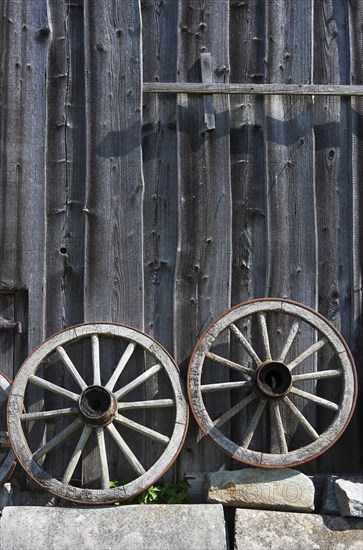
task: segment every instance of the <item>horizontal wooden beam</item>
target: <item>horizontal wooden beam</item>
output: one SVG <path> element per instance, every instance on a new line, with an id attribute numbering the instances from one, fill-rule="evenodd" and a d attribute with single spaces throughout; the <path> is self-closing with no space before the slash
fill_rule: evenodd
<path id="1" fill-rule="evenodd" d="M 286 95 L 309 96 L 315 95 L 336 96 L 363 96 L 363 85 L 317 85 L 311 84 L 307 85 L 297 84 L 257 84 L 229 83 L 225 84 L 215 83 L 200 83 L 144 82 L 143 87 L 143 93 L 176 93 L 199 94 L 240 94 L 273 95 Z"/>

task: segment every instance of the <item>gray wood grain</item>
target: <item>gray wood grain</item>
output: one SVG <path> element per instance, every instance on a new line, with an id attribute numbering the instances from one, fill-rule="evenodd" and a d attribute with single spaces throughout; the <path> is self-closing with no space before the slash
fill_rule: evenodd
<path id="1" fill-rule="evenodd" d="M 95 0 L 89 0 L 85 5 L 85 80 L 86 142 L 86 200 L 84 210 L 86 218 L 85 239 L 84 316 L 86 321 L 115 321 L 142 328 L 144 321 L 143 232 L 143 183 L 141 145 L 141 81 L 142 77 L 141 40 L 141 19 L 139 2 L 116 3 L 112 1 L 100 3 Z M 84 464 L 84 476 L 89 479 L 89 487 L 97 481 L 99 454 L 98 449 L 91 440 L 88 444 L 89 455 Z M 144 366 L 143 361 L 132 358 L 128 367 L 134 374 L 142 372 Z M 114 446 L 108 448 L 110 461 L 117 462 L 118 449 Z M 139 455 L 143 461 L 144 450 L 141 442 Z M 142 398 L 144 388 L 140 388 L 140 398 Z M 112 368 L 112 361 L 105 364 Z"/>
<path id="2" fill-rule="evenodd" d="M 29 348 L 43 340 L 43 307 L 42 303 L 44 270 L 44 222 L 45 218 L 44 203 L 45 174 L 44 167 L 46 124 L 46 105 L 44 93 L 44 76 L 47 70 L 47 62 L 48 32 L 41 31 L 48 28 L 46 2 L 29 3 L 25 6 L 19 0 L 1 4 L 2 29 L 1 94 L 2 99 L 1 118 L 2 159 L 1 164 L 2 175 L 1 198 L 1 262 L 0 285 L 4 288 L 27 288 L 29 292 Z"/>
<path id="3" fill-rule="evenodd" d="M 350 313 L 351 303 L 349 270 L 345 260 L 350 254 L 350 225 L 342 221 L 351 219 L 351 183 L 349 171 L 343 168 L 349 164 L 349 142 L 346 132 L 349 122 L 349 101 L 337 98 L 316 98 L 314 114 L 316 189 L 318 249 L 318 274 L 319 310 L 328 319 L 349 339 L 350 335 Z M 347 10 L 344 5 L 333 7 L 330 2 L 323 2 L 315 12 L 314 81 L 320 84 L 349 84 L 349 53 L 341 37 L 346 34 Z M 319 459 L 320 466 L 326 471 L 334 469 L 344 443 L 343 439 L 329 451 L 323 454 Z M 324 384 L 325 390 L 331 398 L 336 398 L 340 386 L 339 381 L 333 380 Z M 321 426 L 329 416 L 323 409 L 319 409 Z M 329 362 L 330 358 L 326 350 L 319 354 L 320 361 Z"/>
<path id="4" fill-rule="evenodd" d="M 254 297 L 266 296 L 268 255 L 267 238 L 267 207 L 265 149 L 263 98 L 252 95 L 231 95 L 231 165 L 232 199 L 232 288 L 231 303 L 234 305 Z M 231 79 L 233 83 L 259 85 L 265 81 L 265 8 L 260 2 L 239 7 L 239 2 L 232 2 L 231 7 L 230 32 L 230 43 L 235 45 L 231 50 Z M 246 415 L 237 415 L 233 422 L 233 432 L 244 433 L 255 408 L 254 403 L 246 407 Z M 251 359 L 236 339 L 232 337 L 231 344 L 231 356 L 235 361 L 251 366 Z M 253 340 L 252 326 L 249 319 L 241 329 L 249 341 Z M 237 401 L 243 398 L 244 392 L 233 392 L 233 399 Z M 261 430 L 254 436 L 259 438 L 258 447 L 262 449 Z M 231 378 L 238 378 L 231 372 Z"/>
<path id="5" fill-rule="evenodd" d="M 94 0 L 89 0 L 85 5 L 85 47 L 87 139 L 86 192 L 85 310 L 85 320 L 112 321 L 123 322 L 141 328 L 143 324 L 143 223 L 142 215 L 143 181 L 141 163 L 141 27 L 139 2 L 116 3 L 111 1 L 100 3 Z"/>
<path id="6" fill-rule="evenodd" d="M 268 211 L 268 296 L 290 297 L 311 307 L 316 307 L 317 284 L 316 263 L 317 247 L 315 205 L 314 153 L 312 103 L 309 98 L 296 98 L 273 97 L 265 99 L 266 154 Z M 268 82 L 301 83 L 309 84 L 312 79 L 312 65 L 311 50 L 313 31 L 309 17 L 313 4 L 309 1 L 293 5 L 288 2 L 281 2 L 276 6 L 269 3 L 266 10 L 267 56 L 266 77 Z M 291 348 L 292 357 L 298 355 L 310 346 L 312 335 L 308 329 L 304 329 Z M 284 410 L 284 425 L 288 427 L 287 438 L 304 438 L 303 434 L 294 417 Z M 280 346 L 290 329 L 289 325 L 275 321 L 274 341 Z M 316 369 L 313 358 L 300 366 L 302 372 Z M 307 411 L 307 418 L 312 424 L 315 420 L 316 410 L 312 405 Z M 306 383 L 306 390 L 314 391 L 314 382 Z M 303 405 L 296 397 L 295 404 Z"/>
<path id="7" fill-rule="evenodd" d="M 157 96 L 144 94 L 143 99 L 143 169 L 145 185 L 143 217 L 144 223 L 144 303 L 145 313 L 144 324 L 146 332 L 154 337 L 173 354 L 174 280 L 178 233 L 178 197 L 176 111 L 176 95 Z M 157 0 L 153 0 L 142 4 L 143 38 L 143 80 L 176 81 L 176 55 L 170 55 L 174 48 L 178 22 L 178 3 L 172 0 L 161 3 Z M 168 383 L 161 374 L 147 382 L 146 397 L 153 398 L 166 392 Z M 149 412 L 154 426 L 167 432 L 172 428 L 173 417 L 165 411 L 156 410 Z M 152 460 L 157 451 L 153 441 L 146 441 L 146 454 Z"/>
<path id="8" fill-rule="evenodd" d="M 362 247 L 363 223 L 362 219 L 363 205 L 362 185 L 363 167 L 363 130 L 363 103 L 361 99 L 353 99 L 351 103 L 351 119 L 350 123 L 351 131 L 351 167 L 352 189 L 351 239 L 352 261 L 350 265 L 352 272 L 351 287 L 352 295 L 351 320 L 352 324 L 350 342 L 358 366 L 362 366 L 363 350 L 361 335 L 362 331 L 362 274 L 363 262 Z M 361 2 L 354 0 L 349 3 L 349 38 L 350 60 L 350 82 L 363 84 L 363 66 L 362 37 L 360 26 L 357 22 L 362 20 L 363 14 L 363 7 Z M 355 441 L 352 451 L 352 468 L 358 468 L 363 459 L 363 449 L 358 447 L 359 443 L 354 436 L 357 431 L 362 420 L 362 415 L 358 412 L 353 419 L 346 434 L 345 442 L 351 448 L 352 442 Z M 362 369 L 358 368 L 358 386 L 362 388 Z"/>
<path id="9" fill-rule="evenodd" d="M 85 215 L 83 211 L 85 196 L 85 155 L 84 56 L 83 52 L 84 34 L 83 2 L 74 2 L 69 6 L 65 1 L 49 4 L 49 15 L 52 31 L 49 43 L 48 60 L 47 105 L 47 153 L 46 162 L 47 184 L 47 237 L 46 278 L 47 282 L 46 305 L 46 322 L 48 335 L 60 329 L 83 321 L 84 226 L 85 222 Z M 74 300 L 75 294 L 79 299 Z"/>
<path id="10" fill-rule="evenodd" d="M 228 98 L 214 95 L 215 129 L 208 130 L 205 123 L 204 99 L 182 94 L 178 98 L 177 126 L 178 130 L 178 208 L 179 230 L 174 302 L 174 354 L 184 373 L 191 352 L 199 336 L 214 318 L 228 308 L 230 299 L 231 255 L 231 204 L 229 143 L 230 123 Z M 229 65 L 228 32 L 220 33 L 220 28 L 229 29 L 229 12 L 227 3 L 215 0 L 202 6 L 198 1 L 179 4 L 178 79 L 183 82 L 197 82 L 201 80 L 200 54 L 206 52 L 210 53 L 213 79 L 216 83 L 228 81 Z M 197 428 L 192 425 L 179 461 L 179 472 L 193 468 L 193 464 L 199 468 L 204 464 L 210 468 L 220 467 L 226 460 L 204 439 L 198 444 Z M 216 369 L 215 377 L 225 375 Z"/>
<path id="11" fill-rule="evenodd" d="M 266 95 L 299 96 L 311 96 L 315 95 L 332 96 L 363 96 L 363 87 L 360 85 L 332 85 L 306 84 L 301 83 L 293 84 L 278 84 L 270 83 L 258 84 L 236 83 L 210 83 L 180 82 L 176 83 L 156 82 L 144 82 L 143 87 L 143 92 L 152 94 L 163 93 L 172 93 L 176 94 L 181 93 L 187 93 L 200 95 L 211 94 L 243 94 Z"/>

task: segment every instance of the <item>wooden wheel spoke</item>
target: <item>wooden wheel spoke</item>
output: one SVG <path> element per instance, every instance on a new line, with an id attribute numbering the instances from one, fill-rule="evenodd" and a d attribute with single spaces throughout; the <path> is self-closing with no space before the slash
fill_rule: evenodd
<path id="1" fill-rule="evenodd" d="M 77 419 L 55 436 L 33 454 L 33 460 L 37 461 L 45 455 L 65 439 L 77 429 L 82 425 L 81 419 L 77 418 Z"/>
<path id="2" fill-rule="evenodd" d="M 297 388 L 292 388 L 291 393 L 295 394 L 321 406 L 334 411 L 339 411 L 340 409 L 339 405 L 333 402 L 315 395 L 304 391 Z"/>
<path id="3" fill-rule="evenodd" d="M 122 355 L 117 366 L 115 370 L 105 387 L 110 391 L 112 391 L 115 385 L 126 365 L 133 353 L 135 349 L 136 345 L 132 342 L 128 344 L 126 349 Z"/>
<path id="4" fill-rule="evenodd" d="M 266 313 L 262 312 L 258 314 L 258 318 L 262 337 L 264 347 L 265 351 L 265 360 L 271 360 L 271 355 L 270 344 L 267 326 L 266 319 Z"/>
<path id="5" fill-rule="evenodd" d="M 62 346 L 57 346 L 56 350 L 61 358 L 62 362 L 77 383 L 81 389 L 82 390 L 84 390 L 87 386 L 87 385 L 77 370 L 74 364 Z"/>
<path id="6" fill-rule="evenodd" d="M 207 352 L 205 356 L 212 361 L 220 364 L 226 367 L 237 371 L 245 374 L 251 377 L 254 371 L 250 368 L 244 366 L 222 357 L 212 352 Z"/>
<path id="7" fill-rule="evenodd" d="M 257 407 L 247 428 L 244 434 L 242 444 L 241 442 L 241 447 L 248 448 L 249 445 L 252 439 L 264 409 L 267 402 L 262 400 L 260 400 Z"/>
<path id="8" fill-rule="evenodd" d="M 161 370 L 162 366 L 160 364 L 156 364 L 147 370 L 135 379 L 125 386 L 114 393 L 117 400 L 118 400 L 125 395 L 130 392 L 137 387 Z"/>
<path id="9" fill-rule="evenodd" d="M 277 433 L 278 440 L 280 451 L 280 453 L 284 453 L 284 454 L 288 452 L 288 447 L 284 428 L 281 415 L 279 404 L 276 402 L 270 402 L 270 409 L 272 417 L 271 421 L 275 421 L 274 425 L 275 425 Z M 272 431 L 272 425 L 271 427 L 271 433 Z"/>
<path id="10" fill-rule="evenodd" d="M 288 397 L 284 397 L 283 401 L 287 406 L 303 427 L 313 440 L 315 440 L 319 439 L 319 435 L 313 427 L 305 417 L 299 410 L 291 401 Z"/>
<path id="11" fill-rule="evenodd" d="M 69 398 L 77 402 L 79 398 L 79 394 L 77 394 L 50 382 L 39 377 L 35 375 L 31 375 L 33 376 L 29 376 L 29 382 L 30 382 L 37 386 L 50 391 L 61 396 Z"/>
<path id="12" fill-rule="evenodd" d="M 91 426 L 84 425 L 83 431 L 71 457 L 65 472 L 62 479 L 62 482 L 67 484 L 69 483 L 76 468 L 80 458 L 83 450 L 88 440 L 92 430 Z"/>
<path id="13" fill-rule="evenodd" d="M 166 436 L 142 425 L 119 414 L 116 416 L 115 421 L 131 429 L 156 441 L 160 442 L 164 444 L 168 444 L 170 440 L 169 437 Z"/>
<path id="14" fill-rule="evenodd" d="M 99 452 L 100 458 L 101 472 L 100 470 L 101 478 L 101 483 L 102 489 L 108 489 L 110 486 L 110 480 L 106 449 L 105 440 L 104 428 L 99 426 L 96 430 L 96 434 Z"/>
<path id="15" fill-rule="evenodd" d="M 92 360 L 93 374 L 93 384 L 96 385 L 101 386 L 100 360 L 99 343 L 99 339 L 97 335 L 93 334 L 91 337 Z"/>
<path id="16" fill-rule="evenodd" d="M 313 372 L 296 375 L 292 375 L 292 382 L 317 379 L 325 379 L 337 377 L 341 377 L 343 375 L 343 371 L 340 369 L 330 369 L 332 370 L 319 371 L 315 371 Z"/>
<path id="17" fill-rule="evenodd" d="M 175 401 L 172 399 L 157 399 L 153 400 L 149 400 L 133 402 L 118 402 L 118 410 L 144 409 L 161 408 L 166 408 L 175 406 Z"/>
<path id="18" fill-rule="evenodd" d="M 137 458 L 131 450 L 113 424 L 112 423 L 105 427 L 109 432 L 122 452 L 129 463 L 135 472 L 139 475 L 143 475 L 146 471 Z"/>
<path id="19" fill-rule="evenodd" d="M 256 394 L 253 392 L 246 397 L 227 411 L 216 420 L 213 422 L 214 426 L 218 428 L 222 426 L 234 416 L 244 409 L 247 405 L 257 398 Z"/>
<path id="20" fill-rule="evenodd" d="M 30 421 L 45 420 L 54 418 L 62 416 L 69 416 L 74 415 L 78 413 L 78 407 L 68 407 L 68 408 L 46 411 L 39 411 L 27 413 L 22 413 L 19 418 L 23 421 Z"/>
<path id="21" fill-rule="evenodd" d="M 290 363 L 286 366 L 290 369 L 291 372 L 297 366 L 308 358 L 315 354 L 316 353 L 326 344 L 327 340 L 325 337 L 320 340 L 312 345 L 306 350 L 302 353 Z"/>
<path id="22" fill-rule="evenodd" d="M 251 388 L 251 383 L 248 381 L 236 381 L 232 382 L 225 382 L 210 384 L 206 384 L 201 386 L 201 394 L 206 393 L 231 389 L 235 389 L 240 388 L 246 389 Z"/>
<path id="23" fill-rule="evenodd" d="M 233 334 L 235 335 L 242 345 L 248 354 L 255 362 L 258 365 L 262 363 L 261 359 L 259 357 L 256 352 L 251 345 L 240 331 L 235 324 L 231 323 L 228 327 Z"/>
<path id="24" fill-rule="evenodd" d="M 279 358 L 279 361 L 284 362 L 285 359 L 287 354 L 290 349 L 299 329 L 301 323 L 299 320 L 295 320 L 290 329 L 290 331 L 287 337 L 285 345 L 283 349 Z"/>

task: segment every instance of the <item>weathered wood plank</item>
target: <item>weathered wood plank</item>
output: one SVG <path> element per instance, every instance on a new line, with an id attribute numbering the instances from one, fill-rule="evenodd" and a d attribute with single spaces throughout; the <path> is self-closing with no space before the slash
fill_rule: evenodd
<path id="1" fill-rule="evenodd" d="M 231 95 L 231 171 L 232 193 L 232 276 L 231 299 L 232 305 L 254 298 L 266 296 L 267 274 L 267 210 L 264 129 L 263 97 L 252 95 Z M 258 85 L 265 80 L 265 5 L 257 2 L 249 4 L 233 1 L 231 5 L 230 34 L 231 81 L 245 87 Z M 254 412 L 255 402 L 247 407 L 244 415 L 238 415 L 233 422 L 233 430 L 235 434 L 244 433 Z M 239 344 L 238 339 L 231 337 L 231 357 L 240 364 L 252 365 L 250 357 Z M 240 328 L 249 341 L 253 340 L 251 321 L 247 319 Z M 262 430 L 256 435 L 258 447 L 262 448 Z M 245 395 L 240 392 L 234 392 L 233 397 L 237 402 Z"/>
<path id="2" fill-rule="evenodd" d="M 46 216 L 47 224 L 45 317 L 46 335 L 48 336 L 66 327 L 83 321 L 84 230 L 85 216 L 83 211 L 85 196 L 85 136 L 84 95 L 85 91 L 84 78 L 84 34 L 83 1 L 65 2 L 49 2 L 49 22 L 51 30 L 48 54 L 48 68 L 46 92 L 47 106 L 46 201 Z M 72 378 L 66 370 L 61 368 L 51 368 L 49 375 L 49 380 L 58 384 L 60 375 L 63 384 L 68 388 Z M 64 453 L 58 453 L 54 474 L 61 479 L 67 466 Z M 47 406 L 52 410 L 62 407 L 62 398 L 50 394 L 47 398 Z M 48 422 L 48 429 L 62 430 L 67 422 L 66 418 Z M 75 440 L 72 436 L 64 443 L 69 453 L 75 444 Z"/>
<path id="3" fill-rule="evenodd" d="M 363 237 L 363 193 L 362 188 L 363 166 L 363 99 L 351 99 L 351 165 L 352 187 L 352 222 L 351 226 L 352 266 L 352 305 L 351 309 L 352 337 L 351 347 L 354 355 L 358 370 L 358 387 L 362 389 L 363 379 L 362 363 L 363 359 L 362 330 L 363 332 L 362 321 L 363 314 L 362 307 L 363 300 L 362 283 L 363 255 L 362 247 Z M 349 4 L 349 21 L 350 67 L 351 83 L 363 85 L 363 61 L 362 38 L 362 28 L 357 22 L 361 22 L 363 18 L 363 4 L 357 0 L 352 0 Z M 353 418 L 347 431 L 345 440 L 352 452 L 350 471 L 359 471 L 363 460 L 363 449 L 356 434 L 361 432 L 363 419 L 362 411 L 358 406 L 356 414 Z M 344 459 L 344 450 L 339 457 L 342 462 Z"/>
<path id="4" fill-rule="evenodd" d="M 85 159 L 84 64 L 83 0 L 70 3 L 66 2 L 50 2 L 49 7 L 49 18 L 52 31 L 49 45 L 47 95 L 47 154 L 46 158 L 47 188 L 47 240 L 46 273 L 47 288 L 46 299 L 46 323 L 48 336 L 60 329 L 83 321 L 83 287 L 84 241 Z"/>
<path id="5" fill-rule="evenodd" d="M 142 328 L 144 321 L 143 242 L 143 183 L 141 145 L 141 80 L 142 76 L 140 0 L 122 2 L 88 0 L 84 2 L 85 18 L 85 116 L 87 148 L 86 153 L 86 201 L 84 210 L 86 217 L 85 242 L 84 315 L 85 321 L 115 321 Z M 99 473 L 99 450 L 93 446 L 89 456 L 83 463 L 83 477 L 91 483 Z M 102 367 L 106 382 L 123 351 L 115 347 L 114 353 L 102 355 Z M 145 367 L 138 353 L 129 360 L 128 369 L 134 376 Z M 111 462 L 118 463 L 119 452 L 106 433 L 107 454 Z M 144 388 L 140 387 L 139 400 L 144 398 Z M 144 457 L 142 446 L 138 456 Z"/>
<path id="6" fill-rule="evenodd" d="M 143 218 L 144 224 L 144 287 L 145 329 L 173 354 L 173 294 L 178 231 L 177 155 L 176 112 L 176 96 L 167 94 L 162 97 L 144 94 L 143 99 L 143 126 L 142 130 L 143 166 L 145 185 Z M 176 64 L 175 39 L 177 35 L 178 17 L 178 3 L 172 0 L 167 0 L 161 3 L 157 0 L 142 1 L 143 45 L 143 78 L 147 81 L 177 81 Z M 174 420 L 172 412 L 159 410 L 149 411 L 152 424 L 160 432 L 172 430 Z M 161 372 L 157 377 L 150 378 L 146 386 L 146 397 L 153 399 L 167 391 L 168 383 Z M 146 456 L 152 462 L 156 460 L 158 450 L 153 441 L 145 440 Z M 169 472 L 167 476 L 173 476 L 173 472 Z"/>
<path id="7" fill-rule="evenodd" d="M 85 4 L 85 42 L 87 151 L 86 196 L 85 320 L 124 322 L 142 329 L 143 323 L 143 302 L 142 213 L 143 179 L 141 167 L 141 33 L 140 8 L 138 0 L 116 5 L 112 0 L 100 3 L 95 0 L 88 0 Z"/>
<path id="8" fill-rule="evenodd" d="M 179 231 L 174 304 L 174 354 L 184 373 L 191 352 L 199 336 L 206 328 L 211 320 L 228 308 L 230 301 L 231 225 L 231 194 L 230 187 L 229 134 L 230 130 L 228 97 L 214 96 L 215 129 L 206 129 L 203 98 L 181 95 L 178 99 L 177 126 L 178 130 L 178 207 Z M 200 54 L 210 52 L 214 83 L 228 81 L 229 53 L 228 48 L 229 8 L 228 3 L 215 0 L 206 3 L 197 1 L 179 4 L 178 76 L 179 81 L 201 82 Z M 203 440 L 198 444 L 197 429 L 193 423 L 179 461 L 179 471 L 182 476 L 185 470 L 204 468 L 210 469 L 219 468 L 226 460 L 210 443 Z M 225 374 L 222 366 L 219 380 L 222 381 Z M 216 413 L 221 408 L 216 404 Z M 208 382 L 217 381 L 212 378 Z"/>
<path id="9" fill-rule="evenodd" d="M 363 96 L 363 87 L 360 85 L 341 85 L 295 84 L 282 84 L 268 83 L 260 84 L 238 83 L 200 83 L 180 82 L 176 83 L 162 82 L 144 82 L 143 87 L 144 93 L 172 93 L 176 94 L 180 93 L 201 94 L 252 94 L 256 95 L 309 96 L 315 95 L 334 96 Z"/>
<path id="10" fill-rule="evenodd" d="M 344 168 L 349 165 L 349 140 L 347 134 L 349 122 L 349 105 L 347 100 L 329 97 L 315 99 L 314 116 L 316 188 L 318 251 L 318 310 L 329 320 L 350 340 L 350 314 L 351 304 L 350 281 L 351 276 L 350 261 L 346 261 L 351 251 L 349 220 L 351 216 L 351 193 L 350 172 Z M 334 6 L 330 0 L 315 6 L 314 19 L 314 82 L 321 84 L 349 84 L 349 53 L 346 48 L 347 40 L 347 8 L 344 4 Z M 340 442 L 319 458 L 319 467 L 326 471 L 333 471 L 338 457 L 341 452 Z M 325 397 L 335 400 L 339 397 L 340 382 L 336 380 L 324 382 Z M 322 349 L 318 359 L 328 365 L 331 358 L 328 350 Z M 330 416 L 319 409 L 319 425 Z"/>
<path id="11" fill-rule="evenodd" d="M 317 282 L 316 277 L 316 239 L 314 153 L 312 103 L 310 98 L 266 97 L 265 104 L 267 200 L 268 204 L 268 295 L 291 298 L 316 309 Z M 266 33 L 267 55 L 266 77 L 268 82 L 299 83 L 310 84 L 312 79 L 312 1 L 301 3 L 280 2 L 276 4 L 266 3 Z M 290 324 L 275 319 L 271 334 L 275 350 L 281 349 L 290 330 Z M 286 408 L 281 411 L 288 438 L 294 438 L 297 444 L 304 436 L 294 417 Z M 289 361 L 308 348 L 312 341 L 312 333 L 305 327 L 290 349 Z M 315 370 L 315 357 L 301 365 L 299 372 Z M 305 415 L 310 424 L 315 422 L 315 407 L 311 406 Z M 314 393 L 314 381 L 309 381 L 304 389 Z M 299 402 L 297 397 L 294 404 Z"/>
<path id="12" fill-rule="evenodd" d="M 145 309 L 145 329 L 172 353 L 173 349 L 173 295 L 177 240 L 178 207 L 177 200 L 177 155 L 176 132 L 176 97 L 167 95 L 162 97 L 145 95 L 143 99 L 143 165 L 145 185 L 144 206 Z M 175 37 L 177 33 L 178 5 L 172 0 L 164 1 L 161 6 L 159 0 L 150 0 L 142 3 L 143 39 L 143 78 L 147 80 L 175 81 L 177 77 L 176 70 L 176 55 L 170 54 L 175 45 Z"/>
<path id="13" fill-rule="evenodd" d="M 44 223 L 45 219 L 44 206 L 45 156 L 46 144 L 46 107 L 44 81 L 44 76 L 47 72 L 47 53 L 49 34 L 49 26 L 47 18 L 46 1 L 33 2 L 25 4 L 19 0 L 1 3 L 1 70 L 2 76 L 0 85 L 2 102 L 0 113 L 1 143 L 1 179 L 2 183 L 0 199 L 1 223 L 0 235 L 1 257 L 0 288 L 26 288 L 29 292 L 29 345 L 30 349 L 43 340 L 43 308 L 42 299 L 44 287 L 44 254 L 45 246 Z"/>

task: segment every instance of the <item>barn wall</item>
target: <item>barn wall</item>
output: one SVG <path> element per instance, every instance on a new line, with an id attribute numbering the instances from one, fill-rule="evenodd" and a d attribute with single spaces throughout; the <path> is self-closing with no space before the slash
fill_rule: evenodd
<path id="1" fill-rule="evenodd" d="M 0 158 L 1 162 L 0 291 L 22 291 L 27 309 L 27 343 L 20 344 L 28 353 L 48 335 L 79 322 L 110 321 L 131 324 L 155 337 L 173 355 L 185 379 L 189 357 L 196 342 L 210 322 L 231 306 L 251 298 L 274 296 L 294 299 L 320 311 L 340 330 L 354 354 L 361 384 L 363 368 L 362 331 L 362 224 L 363 102 L 362 98 L 219 95 L 199 97 L 186 94 L 142 94 L 142 82 L 193 82 L 363 84 L 362 4 L 359 0 L 262 1 L 202 0 L 8 0 L 1 4 Z M 359 472 L 363 463 L 362 427 L 363 413 L 360 400 L 356 412 L 344 436 L 331 450 L 305 467 L 306 472 Z M 202 437 L 192 419 L 186 443 L 172 473 L 181 477 L 186 472 L 240 467 Z M 349 463 L 344 452 L 349 444 Z M 13 372 L 20 367 L 14 358 Z"/>

